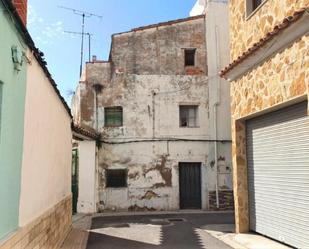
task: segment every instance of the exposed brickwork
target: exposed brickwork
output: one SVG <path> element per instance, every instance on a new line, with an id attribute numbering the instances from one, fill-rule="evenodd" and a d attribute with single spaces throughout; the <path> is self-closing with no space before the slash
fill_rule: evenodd
<path id="1" fill-rule="evenodd" d="M 230 210 L 234 210 L 234 202 L 233 191 L 229 190 L 220 190 L 219 193 L 219 210 L 217 207 L 216 195 L 216 191 L 213 191 L 209 192 L 209 210 L 213 210 L 212 211 L 216 210 L 225 211 Z"/>
<path id="2" fill-rule="evenodd" d="M 71 228 L 71 211 L 72 207 L 71 196 L 66 198 L 60 202 L 44 214 L 26 226 L 21 228 L 7 240 L 4 244 L 0 245 L 0 249 L 55 249 L 60 247 L 67 235 Z"/>
<path id="3" fill-rule="evenodd" d="M 27 25 L 27 1 L 29 0 L 12 0 L 13 3 L 15 7 L 16 8 L 19 15 L 25 26 Z"/>
<path id="4" fill-rule="evenodd" d="M 74 119 L 78 125 L 92 129 L 97 129 L 101 134 L 101 140 L 102 144 L 98 150 L 98 201 L 97 206 L 100 211 L 108 211 L 175 210 L 179 209 L 179 162 L 200 162 L 206 170 L 202 170 L 202 192 L 215 190 L 215 161 L 218 160 L 218 166 L 225 170 L 231 168 L 230 143 L 218 143 L 218 153 L 217 158 L 208 139 L 213 136 L 212 129 L 214 115 L 212 112 L 217 93 L 215 76 L 208 78 L 208 72 L 206 48 L 205 17 L 200 16 L 179 21 L 173 21 L 163 24 L 157 24 L 132 31 L 114 35 L 112 41 L 112 47 L 108 63 L 95 60 L 87 64 L 75 95 L 73 107 Z M 106 171 L 111 169 L 126 169 L 128 175 L 126 188 L 106 188 Z M 181 105 L 189 105 L 198 106 L 198 127 L 181 127 L 179 121 Z M 118 106 L 123 107 L 123 124 L 119 127 L 104 127 L 105 107 Z M 226 84 L 221 83 L 220 94 L 225 98 L 220 105 L 218 119 L 229 112 L 228 104 L 224 101 L 229 94 Z M 185 66 L 185 49 L 195 49 L 195 66 Z M 219 177 L 219 187 L 232 188 L 231 174 L 227 172 Z M 205 193 L 202 197 L 202 208 L 207 209 L 208 197 Z M 103 87 L 102 91 L 95 92 L 95 84 L 99 84 Z M 226 131 L 220 124 L 220 136 L 225 137 Z M 210 38 L 209 48 L 217 49 L 213 42 Z M 213 58 L 216 53 L 210 54 Z M 221 208 L 228 209 L 227 205 Z M 232 199 L 228 206 L 232 205 Z"/>
<path id="5" fill-rule="evenodd" d="M 131 74 L 143 74 L 152 75 L 156 74 L 169 75 L 183 75 L 187 73 L 184 63 L 184 57 L 183 53 L 185 48 L 196 48 L 196 66 L 194 72 L 200 74 L 207 75 L 207 65 L 205 39 L 205 20 L 204 16 L 177 23 L 172 22 L 167 25 L 154 26 L 153 28 L 141 29 L 131 32 L 113 35 L 112 44 L 111 59 L 115 72 L 121 72 Z M 193 74 L 191 69 L 189 74 Z"/>

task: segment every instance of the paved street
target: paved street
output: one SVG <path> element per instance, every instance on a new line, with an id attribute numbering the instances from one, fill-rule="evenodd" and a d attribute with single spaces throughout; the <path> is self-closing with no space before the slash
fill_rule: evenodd
<path id="1" fill-rule="evenodd" d="M 91 231 L 88 238 L 87 249 L 99 249 L 103 248 L 110 249 L 139 249 L 216 249 L 229 249 L 231 248 L 213 237 L 203 230 L 203 226 L 211 224 L 232 224 L 234 221 L 232 213 L 222 213 L 200 214 L 181 214 L 159 215 L 151 215 L 100 217 L 93 218 L 92 222 Z"/>

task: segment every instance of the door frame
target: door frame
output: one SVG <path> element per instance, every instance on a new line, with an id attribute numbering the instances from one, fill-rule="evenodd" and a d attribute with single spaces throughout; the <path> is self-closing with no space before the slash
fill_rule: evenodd
<path id="1" fill-rule="evenodd" d="M 79 152 L 78 148 L 73 148 L 72 151 L 72 155 L 71 182 L 72 200 L 72 212 L 73 214 L 77 213 L 77 207 L 79 191 Z"/>

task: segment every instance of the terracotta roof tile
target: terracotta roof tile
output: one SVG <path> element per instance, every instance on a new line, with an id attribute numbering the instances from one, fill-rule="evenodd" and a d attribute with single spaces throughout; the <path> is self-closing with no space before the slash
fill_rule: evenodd
<path id="1" fill-rule="evenodd" d="M 100 138 L 100 134 L 96 132 L 86 128 L 80 126 L 76 124 L 72 123 L 71 125 L 72 131 L 92 139 L 96 140 Z"/>

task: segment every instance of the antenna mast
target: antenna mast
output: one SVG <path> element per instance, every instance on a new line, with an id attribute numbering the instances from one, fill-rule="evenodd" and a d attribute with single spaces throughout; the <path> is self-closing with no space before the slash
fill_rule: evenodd
<path id="1" fill-rule="evenodd" d="M 84 35 L 89 36 L 88 37 L 88 43 L 89 53 L 88 57 L 89 55 L 88 59 L 90 63 L 91 59 L 91 36 L 93 36 L 93 34 L 86 32 L 88 33 L 84 33 Z M 65 31 L 63 32 L 65 33 L 77 35 L 83 35 L 81 32 Z"/>
<path id="2" fill-rule="evenodd" d="M 63 6 L 59 6 L 59 8 L 60 8 L 71 11 L 76 15 L 78 15 L 82 17 L 82 26 L 81 28 L 82 32 L 80 33 L 82 37 L 81 44 L 81 54 L 80 71 L 80 77 L 82 73 L 83 60 L 84 52 L 84 44 L 85 26 L 85 18 L 96 17 L 102 19 L 103 17 L 99 15 L 81 10 L 79 10 Z M 91 34 L 88 33 L 86 34 L 89 34 L 89 44 L 90 42 L 90 38 Z M 90 52 L 90 48 L 89 46 L 89 50 Z"/>

